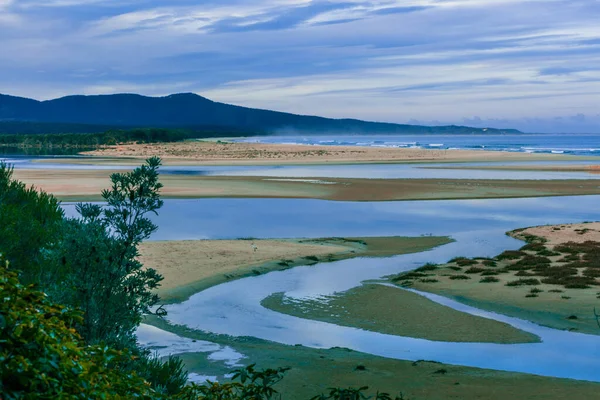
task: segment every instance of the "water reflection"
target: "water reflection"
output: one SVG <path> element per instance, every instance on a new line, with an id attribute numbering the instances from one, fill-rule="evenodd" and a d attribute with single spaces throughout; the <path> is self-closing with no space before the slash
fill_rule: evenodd
<path id="1" fill-rule="evenodd" d="M 364 164 L 342 165 L 265 166 L 165 166 L 161 167 L 161 173 L 169 175 L 208 176 L 251 176 L 297 178 L 355 178 L 378 179 L 490 179 L 523 180 L 580 179 L 600 179 L 600 174 L 577 171 L 562 172 L 558 171 L 483 170 L 464 170 L 450 169 L 446 167 L 470 166 L 525 165 L 544 165 L 544 162 L 504 162 L 502 163 L 460 163 L 444 164 L 434 163 L 412 164 Z M 87 165 L 85 156 L 79 158 L 84 161 L 76 164 L 46 162 L 42 163 L 36 162 L 36 158 L 26 158 L 4 157 L 10 163 L 15 163 L 15 168 L 54 170 L 76 169 L 91 170 L 130 170 L 134 167 L 130 165 L 94 165 L 91 159 Z M 572 161 L 554 162 L 551 165 L 588 165 L 592 162 Z"/>
<path id="2" fill-rule="evenodd" d="M 518 248 L 522 243 L 504 235 L 507 230 L 525 226 L 600 219 L 600 211 L 597 207 L 600 196 L 581 197 L 423 202 L 419 201 L 378 203 L 340 203 L 312 200 L 267 200 L 235 199 L 167 200 L 164 210 L 156 220 L 161 229 L 153 239 L 233 238 L 238 237 L 300 237 L 400 235 L 411 236 L 427 233 L 437 235 L 451 235 L 457 242 L 426 252 L 383 259 L 355 259 L 308 267 L 301 267 L 222 284 L 197 294 L 184 303 L 168 307 L 169 321 L 205 331 L 238 336 L 252 336 L 291 345 L 296 344 L 324 348 L 339 346 L 377 355 L 408 360 L 429 359 L 448 363 L 561 377 L 600 381 L 600 337 L 553 330 L 506 317 L 507 322 L 542 337 L 544 343 L 511 345 L 437 342 L 381 334 L 283 315 L 263 308 L 259 302 L 272 293 L 283 292 L 290 296 L 299 298 L 325 295 L 355 287 L 363 281 L 414 268 L 428 262 L 443 262 L 455 256 L 492 256 L 504 250 Z"/>

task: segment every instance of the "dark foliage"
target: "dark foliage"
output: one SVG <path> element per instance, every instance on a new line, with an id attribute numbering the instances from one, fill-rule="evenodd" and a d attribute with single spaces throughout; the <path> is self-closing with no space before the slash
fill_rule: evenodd
<path id="1" fill-rule="evenodd" d="M 506 286 L 521 286 L 528 285 L 526 286 L 533 285 L 539 285 L 542 283 L 537 279 L 532 279 L 520 279 L 515 281 L 511 281 L 506 283 Z"/>
<path id="2" fill-rule="evenodd" d="M 479 281 L 482 283 L 494 283 L 499 282 L 499 279 L 492 276 L 488 276 L 483 278 Z"/>
<path id="3" fill-rule="evenodd" d="M 465 275 L 454 275 L 449 277 L 450 280 L 467 280 L 472 279 L 469 276 Z"/>
<path id="4" fill-rule="evenodd" d="M 502 253 L 495 258 L 498 260 L 511 260 L 518 259 L 522 257 L 527 255 L 528 254 L 524 252 L 519 250 L 507 250 Z"/>
<path id="5" fill-rule="evenodd" d="M 63 213 L 58 201 L 54 197 L 43 192 L 39 192 L 33 187 L 28 188 L 22 183 L 12 179 L 13 168 L 0 161 L 0 251 L 12 265 L 17 265 L 25 272 L 21 278 L 25 283 L 33 283 L 51 279 L 56 272 L 43 265 L 45 252 L 54 247 L 62 229 Z"/>
<path id="6" fill-rule="evenodd" d="M 475 260 L 463 257 L 457 257 L 452 259 L 448 262 L 453 263 L 455 263 L 459 266 L 463 267 L 465 266 L 469 266 L 474 265 L 479 263 Z"/>
<path id="7" fill-rule="evenodd" d="M 0 134 L 0 145 L 28 148 L 75 148 L 90 149 L 103 146 L 114 145 L 121 143 L 152 143 L 175 142 L 190 139 L 218 136 L 224 135 L 224 132 L 213 132 L 207 131 L 197 132 L 180 129 L 170 129 L 149 128 L 145 129 L 113 130 L 95 133 L 66 133 L 44 134 Z"/>

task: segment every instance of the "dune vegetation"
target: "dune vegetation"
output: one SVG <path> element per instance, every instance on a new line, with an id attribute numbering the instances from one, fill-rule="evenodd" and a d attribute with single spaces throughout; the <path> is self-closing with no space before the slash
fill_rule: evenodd
<path id="1" fill-rule="evenodd" d="M 528 320 L 557 329 L 564 329 L 592 334 L 600 334 L 599 324 L 594 312 L 600 297 L 600 239 L 596 224 L 576 224 L 524 229 L 509 232 L 510 235 L 527 242 L 521 249 L 506 251 L 492 258 L 471 258 L 458 257 L 442 265 L 426 265 L 414 271 L 390 277 L 390 281 L 396 284 L 443 295 L 476 307 Z M 544 236 L 536 236 L 531 231 Z"/>

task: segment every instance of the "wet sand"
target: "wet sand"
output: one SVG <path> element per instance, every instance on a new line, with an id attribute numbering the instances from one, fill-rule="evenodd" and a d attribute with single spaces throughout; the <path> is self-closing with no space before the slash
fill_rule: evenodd
<path id="1" fill-rule="evenodd" d="M 192 176 L 163 174 L 160 179 L 163 184 L 162 194 L 164 198 L 298 198 L 343 201 L 376 201 L 504 198 L 583 195 L 600 194 L 600 186 L 597 180 L 488 180 L 466 179 L 377 179 L 351 178 L 321 178 L 307 179 L 231 176 Z M 100 200 L 101 190 L 110 187 L 109 176 L 114 171 L 104 170 L 35 170 L 17 169 L 14 174 L 16 179 L 53 194 L 61 200 L 72 201 L 87 201 Z"/>
<path id="2" fill-rule="evenodd" d="M 163 300 L 170 302 L 181 302 L 193 294 L 212 286 L 232 280 L 265 273 L 276 270 L 282 270 L 301 265 L 310 265 L 319 262 L 328 262 L 357 257 L 383 257 L 423 251 L 452 241 L 445 237 L 369 237 L 363 238 L 284 239 L 262 240 L 251 239 L 144 242 L 140 248 L 140 261 L 146 266 L 155 269 L 165 277 L 158 292 Z"/>
<path id="3" fill-rule="evenodd" d="M 297 317 L 322 321 L 338 325 L 354 327 L 386 334 L 426 339 L 436 341 L 498 343 L 522 343 L 539 342 L 539 338 L 504 323 L 458 311 L 446 306 L 438 304 L 415 293 L 377 284 L 367 284 L 324 298 L 299 300 L 288 298 L 280 293 L 272 295 L 262 301 L 262 305 L 272 310 Z"/>

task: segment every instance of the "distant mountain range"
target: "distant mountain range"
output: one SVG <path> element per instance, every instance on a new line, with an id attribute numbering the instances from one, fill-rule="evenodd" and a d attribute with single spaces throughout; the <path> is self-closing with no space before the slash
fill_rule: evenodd
<path id="1" fill-rule="evenodd" d="M 82 133 L 89 133 L 118 128 L 123 129 L 138 127 L 182 128 L 197 131 L 221 131 L 234 134 L 315 133 L 379 133 L 413 134 L 444 133 L 452 134 L 497 133 L 521 133 L 517 130 L 509 129 L 487 129 L 459 126 L 440 126 L 436 127 L 363 121 L 354 119 L 334 119 L 249 108 L 216 102 L 195 94 L 185 93 L 171 95 L 164 97 L 149 97 L 133 94 L 125 94 L 82 96 L 69 96 L 52 100 L 42 101 L 0 94 L 0 133 L 55 133 L 59 132 Z"/>

